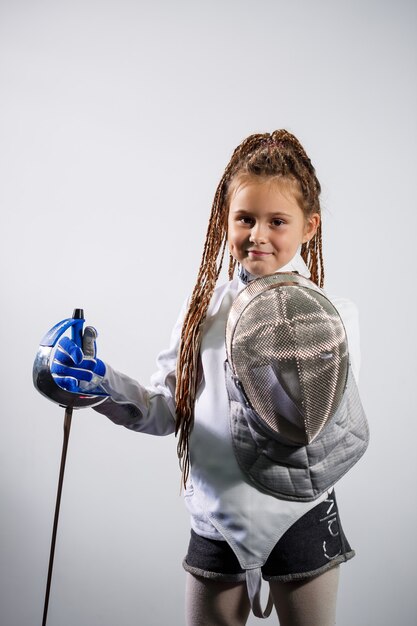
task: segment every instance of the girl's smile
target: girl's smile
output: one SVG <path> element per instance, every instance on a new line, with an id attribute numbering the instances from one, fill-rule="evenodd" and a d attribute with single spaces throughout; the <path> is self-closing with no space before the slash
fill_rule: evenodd
<path id="1" fill-rule="evenodd" d="M 254 178 L 238 186 L 231 199 L 228 218 L 228 242 L 231 255 L 250 273 L 257 276 L 266 275 L 277 271 L 288 263 L 295 255 L 299 246 L 310 239 L 315 233 L 320 219 L 317 213 L 306 219 L 298 203 L 291 181 L 285 180 L 258 179 Z"/>

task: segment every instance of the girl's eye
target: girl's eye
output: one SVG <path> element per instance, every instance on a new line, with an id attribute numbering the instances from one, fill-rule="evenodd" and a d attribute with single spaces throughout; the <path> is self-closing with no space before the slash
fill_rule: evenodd
<path id="1" fill-rule="evenodd" d="M 272 221 L 273 226 L 280 226 L 285 223 L 284 222 L 284 221 L 278 218 L 274 219 Z"/>
<path id="2" fill-rule="evenodd" d="M 254 222 L 253 218 L 246 216 L 241 216 L 239 219 L 239 221 L 243 224 L 248 225 L 252 225 Z"/>

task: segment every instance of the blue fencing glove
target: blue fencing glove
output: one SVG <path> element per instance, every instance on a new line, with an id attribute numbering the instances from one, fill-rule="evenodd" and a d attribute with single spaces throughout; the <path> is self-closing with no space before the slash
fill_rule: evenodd
<path id="1" fill-rule="evenodd" d="M 84 330 L 83 337 L 83 350 L 67 337 L 63 337 L 58 343 L 50 369 L 52 375 L 57 385 L 66 390 L 73 393 L 79 393 L 87 395 L 99 395 L 106 396 L 108 395 L 101 385 L 105 372 L 105 364 L 100 359 L 96 358 L 96 345 L 95 340 L 97 336 L 96 330 L 92 327 L 87 326 Z"/>

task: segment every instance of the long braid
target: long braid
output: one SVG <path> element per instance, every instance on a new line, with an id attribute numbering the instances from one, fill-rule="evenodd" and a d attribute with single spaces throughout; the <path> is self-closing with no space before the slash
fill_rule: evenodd
<path id="1" fill-rule="evenodd" d="M 227 239 L 227 217 L 231 182 L 241 174 L 265 177 L 269 176 L 289 178 L 298 182 L 302 199 L 306 205 L 303 209 L 305 214 L 314 212 L 321 213 L 318 198 L 321 189 L 310 160 L 298 140 L 286 130 L 279 130 L 272 133 L 250 135 L 235 149 L 216 190 L 212 206 L 200 268 L 182 328 L 180 349 L 177 363 L 176 406 L 177 421 L 176 432 L 178 439 L 177 451 L 182 471 L 184 487 L 188 479 L 190 463 L 189 454 L 189 440 L 194 418 L 194 406 L 198 380 L 199 354 L 205 317 L 222 267 Z M 324 277 L 321 243 L 321 227 L 310 241 L 302 246 L 301 253 L 311 273 L 312 280 L 322 286 Z M 229 262 L 229 279 L 233 278 L 236 262 L 230 255 Z"/>

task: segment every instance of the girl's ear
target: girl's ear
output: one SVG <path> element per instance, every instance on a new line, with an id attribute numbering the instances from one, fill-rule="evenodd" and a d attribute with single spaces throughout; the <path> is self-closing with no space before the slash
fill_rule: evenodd
<path id="1" fill-rule="evenodd" d="M 313 213 L 306 221 L 302 243 L 309 241 L 315 235 L 317 230 L 320 223 L 320 215 L 317 213 Z"/>

